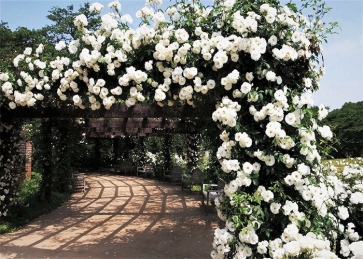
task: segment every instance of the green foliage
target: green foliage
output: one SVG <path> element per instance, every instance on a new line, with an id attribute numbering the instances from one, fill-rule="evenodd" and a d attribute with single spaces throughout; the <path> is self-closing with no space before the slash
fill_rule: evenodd
<path id="1" fill-rule="evenodd" d="M 218 148 L 219 143 L 219 139 L 216 138 L 217 132 L 214 131 L 212 126 L 207 130 L 203 131 L 201 138 L 201 142 L 199 148 L 199 152 L 200 158 L 198 162 L 198 166 L 202 171 L 204 176 L 202 181 L 205 183 L 216 183 L 221 175 L 221 171 L 220 164 L 216 156 Z"/>
<path id="2" fill-rule="evenodd" d="M 32 178 L 24 180 L 19 189 L 19 195 L 17 199 L 17 201 L 18 205 L 23 206 L 28 206 L 29 202 L 30 201 L 35 197 L 36 197 L 40 190 L 40 185 L 42 177 L 40 173 L 32 172 L 31 177 Z"/>
<path id="3" fill-rule="evenodd" d="M 100 167 L 110 168 L 113 163 L 113 150 L 112 139 L 79 139 L 73 151 L 76 155 L 72 159 L 72 167 L 88 169 L 93 168 L 97 169 Z"/>
<path id="4" fill-rule="evenodd" d="M 61 194 L 54 191 L 52 195 L 52 199 L 50 203 L 42 201 L 39 198 L 40 187 L 42 179 L 41 174 L 33 172 L 30 179 L 25 179 L 20 186 L 18 192 L 19 194 L 15 201 L 17 203 L 10 208 L 7 216 L 0 219 L 0 234 L 1 234 L 13 231 L 26 224 L 35 218 L 36 218 L 53 210 L 69 198 L 69 194 Z"/>
<path id="5" fill-rule="evenodd" d="M 136 142 L 136 146 L 131 155 L 132 156 L 132 160 L 135 162 L 138 167 L 142 166 L 147 162 L 146 159 L 146 142 L 145 137 L 140 137 L 134 142 Z"/>
<path id="6" fill-rule="evenodd" d="M 170 170 L 172 166 L 172 145 L 173 141 L 172 136 L 168 135 L 164 135 L 162 136 L 150 136 L 145 139 L 144 154 L 140 154 L 140 150 L 136 149 L 138 153 L 138 157 L 143 158 L 144 156 L 143 164 L 153 164 L 154 176 L 158 179 L 163 179 L 163 175 L 165 171 Z"/>
<path id="7" fill-rule="evenodd" d="M 23 52 L 26 47 L 36 48 L 40 43 L 44 43 L 46 33 L 41 30 L 30 30 L 24 27 L 20 27 L 13 31 L 10 30 L 6 22 L 1 22 L 0 25 L 0 71 L 8 71 L 10 68 L 9 64 L 12 64 L 12 60 L 19 54 Z"/>
<path id="8" fill-rule="evenodd" d="M 13 205 L 16 194 L 19 181 L 22 177 L 23 169 L 25 165 L 25 158 L 21 155 L 20 150 L 20 145 L 18 144 L 22 139 L 20 135 L 21 129 L 21 119 L 4 118 L 0 118 L 0 187 L 0 217 L 7 215 L 9 206 Z"/>
<path id="9" fill-rule="evenodd" d="M 162 153 L 164 157 L 163 162 L 162 173 L 160 179 L 162 179 L 163 175 L 164 172 L 171 169 L 172 165 L 171 152 L 171 147 L 172 139 L 170 135 L 165 135 L 162 142 Z"/>
<path id="10" fill-rule="evenodd" d="M 353 103 L 349 102 L 344 104 L 341 109 L 337 109 L 330 112 L 323 122 L 331 127 L 336 136 L 337 142 L 333 144 L 336 151 L 332 155 L 337 158 L 352 157 L 358 157 L 363 155 L 363 118 L 362 114 L 363 108 L 363 101 L 361 102 Z"/>
<path id="11" fill-rule="evenodd" d="M 190 172 L 195 168 L 197 167 L 199 158 L 199 154 L 198 154 L 200 142 L 200 134 L 194 133 L 195 134 L 191 134 L 187 135 L 187 167 Z"/>
<path id="12" fill-rule="evenodd" d="M 65 8 L 56 7 L 56 6 L 52 8 L 47 16 L 48 19 L 54 23 L 54 24 L 43 27 L 42 31 L 46 32 L 48 36 L 48 40 L 54 44 L 62 40 L 66 42 L 76 38 L 77 33 L 77 29 L 74 23 L 75 17 L 81 14 L 85 14 L 88 18 L 89 25 L 88 28 L 92 31 L 101 20 L 99 14 L 94 13 L 89 10 L 90 5 L 91 4 L 87 3 L 82 4 L 76 12 L 74 5 L 70 5 Z"/>
<path id="13" fill-rule="evenodd" d="M 79 153 L 77 148 L 78 144 L 82 138 L 82 134 L 83 130 L 81 121 L 70 119 L 60 119 L 44 120 L 34 119 L 26 122 L 24 129 L 26 139 L 33 143 L 32 169 L 44 175 L 43 180 L 47 180 L 47 182 L 41 192 L 45 192 L 45 187 L 50 193 L 50 189 L 64 193 L 70 191 L 69 187 L 71 183 L 72 168 L 71 167 L 74 160 L 79 158 Z M 49 196 L 44 193 L 40 196 L 47 198 Z M 57 184 L 53 187 L 53 182 Z"/>

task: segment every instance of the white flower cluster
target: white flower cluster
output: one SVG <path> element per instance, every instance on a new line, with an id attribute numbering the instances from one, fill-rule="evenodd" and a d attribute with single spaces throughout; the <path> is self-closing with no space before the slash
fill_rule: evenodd
<path id="1" fill-rule="evenodd" d="M 274 195 L 272 191 L 270 190 L 265 190 L 267 189 L 263 186 L 259 186 L 257 190 L 261 195 L 262 199 L 266 202 L 268 202 L 274 198 Z"/>
<path id="2" fill-rule="evenodd" d="M 280 59 L 286 61 L 292 60 L 293 61 L 297 59 L 298 57 L 298 52 L 292 47 L 287 45 L 283 45 L 281 49 L 275 48 L 273 49 L 273 53 L 276 59 Z"/>
<path id="3" fill-rule="evenodd" d="M 239 78 L 239 72 L 237 70 L 233 70 L 231 73 L 221 79 L 221 85 L 223 85 L 225 89 L 226 90 L 228 91 L 232 89 L 232 85 L 237 83 L 237 82 Z"/>
<path id="4" fill-rule="evenodd" d="M 288 257 L 293 257 L 298 256 L 304 252 L 308 251 L 312 254 L 312 258 L 334 258 L 338 259 L 338 257 L 330 251 L 330 242 L 327 240 L 318 239 L 320 238 L 310 231 L 307 235 L 301 235 L 295 225 L 291 224 L 286 228 L 285 227 L 284 234 L 288 237 L 289 241 L 284 242 L 283 240 L 277 239 L 270 241 L 269 246 L 269 254 L 272 258 L 276 259 L 280 259 Z"/>
<path id="5" fill-rule="evenodd" d="M 87 84 L 89 80 L 87 70 L 83 69 L 84 66 L 98 72 L 103 61 L 107 64 L 107 73 L 111 76 L 116 75 L 116 71 L 128 58 L 133 49 L 139 49 L 142 44 L 151 42 L 156 38 L 160 38 L 155 47 L 155 51 L 153 55 L 156 60 L 169 62 L 174 69 L 178 64 L 182 65 L 187 63 L 187 54 L 191 49 L 194 54 L 200 54 L 206 61 L 213 60 L 214 64 L 213 69 L 221 69 L 230 57 L 233 62 L 238 61 L 240 51 L 250 52 L 252 60 L 259 60 L 260 56 L 266 52 L 266 41 L 260 37 L 247 38 L 248 32 L 256 32 L 260 16 L 253 12 L 249 12 L 247 17 L 243 17 L 237 11 L 233 16 L 233 25 L 242 37 L 234 35 L 223 37 L 220 32 L 215 32 L 210 35 L 202 31 L 201 27 L 197 27 L 195 33 L 201 39 L 193 40 L 193 47 L 187 42 L 190 36 L 184 28 L 174 30 L 172 26 L 160 31 L 156 28 L 149 28 L 145 24 L 135 30 L 131 29 L 122 30 L 117 27 L 117 16 L 109 14 L 102 16 L 102 22 L 99 30 L 92 32 L 85 29 L 88 25 L 87 18 L 83 15 L 77 16 L 74 22 L 82 30 L 84 34 L 81 40 L 90 47 L 79 50 L 81 43 L 80 39 L 73 40 L 68 44 L 68 50 L 71 54 L 75 54 L 79 51 L 79 60 L 75 60 L 72 64 L 73 70 L 79 73 L 71 78 L 73 87 L 79 79 Z M 196 76 L 196 72 L 188 73 L 182 68 L 183 73 L 177 81 L 173 78 L 173 82 L 183 86 L 188 79 L 194 79 L 193 85 L 182 88 L 179 97 L 182 101 L 187 101 L 188 104 L 193 105 L 193 94 L 200 92 L 205 94 L 216 85 L 213 79 L 204 84 L 201 78 Z M 53 69 L 51 76 L 53 82 L 65 78 L 64 71 L 68 70 L 69 60 L 63 58 L 50 62 Z M 77 101 L 85 98 L 66 94 L 64 90 L 68 90 L 67 84 L 72 84 L 68 79 L 58 92 L 59 98 L 64 101 L 70 97 L 78 107 L 84 108 L 84 104 Z M 138 12 L 138 17 L 152 17 L 157 24 L 165 20 L 161 12 L 154 14 L 151 8 L 146 6 Z M 239 72 L 235 70 L 221 81 L 227 90 L 239 80 Z M 96 101 L 91 104 L 93 109 L 98 109 L 101 103 L 109 109 L 113 102 L 113 98 L 117 101 L 117 96 L 109 97 L 100 100 L 96 97 Z M 154 98 L 161 106 L 168 96 L 163 93 L 170 86 L 164 82 L 165 89 L 156 90 Z M 266 5 L 260 8 L 266 19 L 270 16 L 279 16 L 273 8 Z M 108 39 L 116 41 L 121 45 L 122 49 L 117 49 L 112 45 L 108 44 L 106 54 L 100 53 L 101 47 L 108 42 Z M 247 94 L 251 88 L 251 83 L 244 82 L 241 87 L 241 91 L 237 88 L 233 95 Z M 27 56 L 31 55 L 32 50 L 28 48 L 13 61 L 16 65 Z M 133 105 L 138 101 L 142 102 L 145 98 L 142 97 L 142 91 L 139 91 L 139 99 L 132 96 L 127 100 L 127 105 Z M 160 63 L 158 67 L 166 78 L 170 77 L 170 68 Z M 47 64 L 38 59 L 34 64 L 29 62 L 30 67 L 34 66 L 43 70 Z M 288 8 L 283 8 L 280 21 L 288 20 L 292 13 L 288 13 Z M 104 7 L 99 3 L 94 3 L 91 7 L 91 11 L 100 12 Z M 9 99 L 13 98 L 8 83 L 3 89 Z M 109 4 L 111 8 L 120 11 L 121 5 L 116 1 Z M 56 49 L 60 50 L 67 47 L 66 43 L 62 41 L 56 44 Z M 131 22 L 130 17 L 122 16 L 121 22 L 126 23 Z M 44 47 L 39 46 L 35 54 L 39 56 Z M 252 94 L 251 101 L 257 101 L 258 95 Z M 174 7 L 168 11 L 174 13 L 179 11 Z M 303 36 L 299 35 L 293 42 L 298 42 Z M 145 68 L 149 72 L 152 68 L 148 64 Z M 232 6 L 236 3 L 232 1 L 225 6 Z M 184 6 L 179 5 L 178 8 L 186 10 Z M 201 9 L 201 15 L 206 15 L 205 11 Z M 174 101 L 167 100 L 169 105 Z M 13 107 L 18 103 L 14 102 L 11 106 Z M 282 80 L 277 76 L 276 81 Z M 177 77 L 175 72 L 172 77 Z M 160 36 L 156 37 L 158 32 Z"/>
<path id="6" fill-rule="evenodd" d="M 300 148 L 300 154 L 305 156 L 307 160 L 311 162 L 315 160 L 315 159 L 320 162 L 321 161 L 321 157 L 314 143 L 316 139 L 315 138 L 315 134 L 313 129 L 308 129 L 303 127 L 299 129 L 300 141 L 301 144 L 305 144 Z"/>
<path id="7" fill-rule="evenodd" d="M 257 30 L 258 24 L 257 20 L 259 20 L 260 16 L 253 12 L 249 12 L 247 17 L 245 17 L 241 16 L 240 12 L 235 12 L 233 15 L 233 20 L 232 24 L 233 28 L 237 30 L 241 35 L 246 36 L 247 36 L 249 32 L 256 32 Z"/>
<path id="8" fill-rule="evenodd" d="M 12 93 L 13 95 L 13 90 L 14 90 L 12 85 L 9 81 L 8 83 L 9 78 L 8 74 L 4 73 L 0 73 L 0 80 L 5 83 L 2 84 L 2 90 L 7 97 L 11 95 Z"/>
<path id="9" fill-rule="evenodd" d="M 352 259 L 359 259 L 363 257 L 363 241 L 358 241 L 360 242 L 354 242 L 349 245 L 349 248 L 353 254 L 354 255 L 350 258 Z"/>
<path id="10" fill-rule="evenodd" d="M 224 258 L 224 254 L 230 251 L 229 243 L 233 240 L 234 236 L 227 231 L 227 229 L 223 229 L 217 228 L 215 231 L 214 236 L 214 240 L 212 244 L 213 246 L 214 251 L 211 252 L 211 257 L 217 259 L 222 259 Z"/>
<path id="11" fill-rule="evenodd" d="M 245 148 L 251 147 L 252 145 L 252 140 L 248 135 L 246 132 L 240 133 L 242 132 L 237 132 L 235 135 L 235 140 L 239 143 L 240 147 Z"/>
<path id="12" fill-rule="evenodd" d="M 76 17 L 74 21 L 74 25 L 78 27 L 76 28 L 82 29 L 88 25 L 88 21 L 86 16 L 83 14 L 81 14 L 77 16 Z"/>
<path id="13" fill-rule="evenodd" d="M 257 244 L 259 239 L 257 233 L 256 235 L 255 231 L 253 227 L 244 227 L 246 228 L 242 229 L 238 236 L 240 241 L 243 243 L 250 244 Z"/>
<path id="14" fill-rule="evenodd" d="M 312 94 L 311 90 L 307 90 L 307 91 L 302 93 L 300 97 L 296 95 L 293 99 L 292 102 L 292 103 L 297 105 L 298 108 L 302 108 L 305 105 L 309 108 L 313 106 L 314 103 L 312 98 Z"/>
<path id="15" fill-rule="evenodd" d="M 232 149 L 235 145 L 236 143 L 233 141 L 224 141 L 220 147 L 218 149 L 217 154 L 216 154 L 218 159 L 227 158 L 227 159 L 231 158 L 231 153 Z"/>
<path id="16" fill-rule="evenodd" d="M 157 154 L 154 154 L 150 152 L 146 152 L 146 158 L 150 163 L 155 164 L 156 164 L 157 158 Z"/>
<path id="17" fill-rule="evenodd" d="M 265 155 L 263 151 L 258 150 L 253 153 L 253 157 L 254 156 L 260 160 L 261 161 L 266 162 L 264 163 L 268 166 L 273 166 L 275 164 L 275 160 L 276 161 L 274 156 L 272 155 Z"/>
<path id="18" fill-rule="evenodd" d="M 340 176 L 346 181 L 345 183 L 339 178 L 337 173 L 333 172 L 334 174 L 327 177 L 328 182 L 333 186 L 334 190 L 334 199 L 342 201 L 348 200 L 352 204 L 363 204 L 363 182 L 362 178 L 363 174 L 362 168 L 356 164 L 354 164 L 349 166 L 345 166 L 343 171 Z M 352 181 L 349 179 L 355 179 Z M 350 184 L 347 183 L 350 181 Z M 329 170 L 332 171 L 332 169 Z"/>
<path id="19" fill-rule="evenodd" d="M 318 132 L 320 133 L 322 137 L 330 140 L 331 138 L 332 140 L 333 134 L 329 126 L 325 125 L 321 127 L 318 127 Z"/>
<path id="20" fill-rule="evenodd" d="M 222 124 L 227 125 L 230 127 L 234 127 L 236 125 L 237 117 L 237 113 L 241 108 L 241 106 L 236 102 L 234 102 L 227 97 L 222 97 L 222 101 L 217 109 L 213 112 L 212 117 L 213 121 L 220 121 Z"/>
<path id="21" fill-rule="evenodd" d="M 275 99 L 276 97 L 277 102 L 273 103 L 269 103 L 265 105 L 260 109 L 262 110 L 258 110 L 252 105 L 250 106 L 249 111 L 251 115 L 253 115 L 254 119 L 256 122 L 264 120 L 268 116 L 269 120 L 273 122 L 281 122 L 284 118 L 284 111 L 287 110 L 288 106 L 287 101 L 285 94 L 282 90 L 277 90 L 274 95 Z M 297 122 L 296 116 L 293 123 L 291 121 L 291 125 L 295 123 L 295 121 Z"/>
<path id="22" fill-rule="evenodd" d="M 221 162 L 221 168 L 224 172 L 229 173 L 232 171 L 237 171 L 241 168 L 240 167 L 238 160 L 231 160 L 223 159 Z"/>
<path id="23" fill-rule="evenodd" d="M 350 202 L 353 204 L 362 204 L 363 202 L 363 195 L 362 190 L 355 190 L 355 192 L 353 192 L 350 196 Z"/>
<path id="24" fill-rule="evenodd" d="M 321 120 L 325 118 L 328 114 L 328 111 L 324 105 L 320 105 L 319 107 L 318 114 L 318 119 Z"/>
<path id="25" fill-rule="evenodd" d="M 187 161 L 183 159 L 182 155 L 175 154 L 173 158 L 174 164 L 181 166 L 185 166 L 187 162 Z"/>
<path id="26" fill-rule="evenodd" d="M 260 170 L 261 166 L 260 164 L 256 162 L 252 164 L 248 162 L 244 162 L 242 166 L 242 170 L 238 170 L 236 179 L 230 181 L 230 183 L 225 186 L 224 190 L 224 194 L 229 197 L 230 201 L 231 204 L 235 204 L 234 199 L 233 201 L 233 196 L 240 187 L 245 186 L 250 186 L 252 182 L 250 175 L 253 174 L 258 174 Z M 269 195 L 268 193 L 266 197 Z"/>

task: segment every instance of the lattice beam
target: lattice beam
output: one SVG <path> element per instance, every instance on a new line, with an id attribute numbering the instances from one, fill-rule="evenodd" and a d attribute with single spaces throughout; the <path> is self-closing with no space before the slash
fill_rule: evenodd
<path id="1" fill-rule="evenodd" d="M 199 116 L 197 110 L 190 106 L 167 106 L 161 107 L 157 105 L 149 104 L 137 104 L 131 107 L 128 107 L 124 104 L 115 104 L 107 111 L 103 106 L 101 109 L 93 111 L 86 109 L 83 110 L 73 106 L 63 107 L 58 109 L 54 108 L 41 108 L 39 109 L 27 107 L 18 107 L 12 110 L 6 109 L 3 107 L 0 108 L 0 117 L 23 118 L 191 118 Z"/>
<path id="2" fill-rule="evenodd" d="M 134 136 L 145 136 L 151 134 L 183 133 L 191 133 L 195 132 L 196 126 L 196 120 L 173 120 L 149 118 L 125 118 L 123 119 L 112 119 L 108 120 L 102 119 L 90 119 L 86 121 L 86 126 L 88 130 L 87 137 L 92 138 L 105 138 L 120 137 L 129 135 Z"/>

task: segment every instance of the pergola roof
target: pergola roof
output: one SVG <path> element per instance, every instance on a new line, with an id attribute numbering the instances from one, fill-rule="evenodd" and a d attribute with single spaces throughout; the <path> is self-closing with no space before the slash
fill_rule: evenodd
<path id="1" fill-rule="evenodd" d="M 88 130 L 87 137 L 92 138 L 108 138 L 134 135 L 135 136 L 145 136 L 149 134 L 183 133 L 193 133 L 196 128 L 196 120 L 172 120 L 164 118 L 124 118 L 122 119 L 112 119 L 108 120 L 102 119 L 90 119 L 86 121 L 86 125 Z"/>
<path id="2" fill-rule="evenodd" d="M 98 110 L 83 110 L 70 105 L 61 109 L 51 108 L 44 108 L 40 109 L 25 107 L 18 107 L 14 110 L 10 110 L 2 108 L 0 111 L 0 117 L 17 118 L 60 118 L 64 119 L 71 118 L 85 118 L 86 133 L 88 138 L 109 138 L 127 136 L 145 136 L 151 134 L 184 133 L 194 133 L 198 124 L 196 123 L 202 119 L 197 116 L 197 110 L 190 106 L 167 106 L 161 107 L 157 105 L 143 104 L 138 104 L 129 108 L 124 104 L 117 104 L 112 106 L 109 110 L 102 108 Z"/>
<path id="3" fill-rule="evenodd" d="M 97 110 L 81 109 L 72 105 L 60 108 L 42 108 L 38 109 L 29 107 L 18 107 L 12 110 L 1 107 L 0 110 L 0 117 L 4 117 L 9 116 L 15 118 L 192 118 L 196 117 L 196 109 L 190 106 L 184 106 L 180 105 L 176 106 L 165 106 L 161 107 L 153 104 L 137 104 L 131 107 L 128 107 L 124 104 L 115 104 L 108 110 L 103 107 Z"/>

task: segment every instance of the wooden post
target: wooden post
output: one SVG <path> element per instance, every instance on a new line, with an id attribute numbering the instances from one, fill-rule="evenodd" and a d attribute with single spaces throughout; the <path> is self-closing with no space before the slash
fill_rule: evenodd
<path id="1" fill-rule="evenodd" d="M 100 139 L 98 138 L 96 139 L 95 140 L 94 151 L 95 157 L 94 162 L 94 166 L 95 170 L 98 170 L 100 166 L 101 158 L 101 151 L 100 153 L 101 146 Z"/>
<path id="2" fill-rule="evenodd" d="M 119 153 L 119 138 L 115 137 L 117 138 L 112 138 L 113 144 L 112 142 L 113 152 L 113 157 L 112 162 L 113 166 L 118 165 L 119 163 L 120 156 Z"/>
<path id="3" fill-rule="evenodd" d="M 41 198 L 49 202 L 51 201 L 52 197 L 52 180 L 53 176 L 52 159 L 52 123 L 51 119 L 42 119 L 41 126 L 42 135 L 41 143 L 41 147 L 42 157 L 40 161 L 42 165 L 43 173 L 42 171 L 41 194 Z"/>

